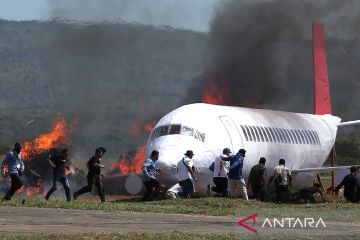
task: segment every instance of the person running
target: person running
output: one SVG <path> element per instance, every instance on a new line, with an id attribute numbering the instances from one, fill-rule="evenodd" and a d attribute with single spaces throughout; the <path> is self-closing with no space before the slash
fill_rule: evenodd
<path id="1" fill-rule="evenodd" d="M 158 160 L 159 156 L 159 152 L 155 150 L 154 151 L 153 150 L 149 159 L 146 159 L 145 163 L 143 165 L 142 170 L 144 177 L 144 183 L 146 190 L 146 191 L 142 199 L 142 201 L 147 201 L 156 199 L 157 196 L 161 189 L 160 184 L 157 178 L 157 172 L 161 170 L 155 166 L 155 162 Z"/>
<path id="2" fill-rule="evenodd" d="M 265 165 L 267 160 L 263 157 L 261 157 L 258 164 L 252 167 L 250 173 L 249 177 L 248 186 L 250 186 L 253 193 L 255 199 L 259 199 L 262 201 L 266 200 L 265 199 L 266 189 L 265 190 L 266 184 L 266 179 L 267 173 Z"/>
<path id="3" fill-rule="evenodd" d="M 92 189 L 94 185 L 97 187 L 99 198 L 100 196 L 101 202 L 105 202 L 105 198 L 103 184 L 103 174 L 101 174 L 101 169 L 105 167 L 102 163 L 101 157 L 105 154 L 106 150 L 102 147 L 100 147 L 95 150 L 95 155 L 88 160 L 87 166 L 89 170 L 87 177 L 87 186 L 85 186 L 73 194 L 73 198 L 75 201 L 79 195 L 86 193 L 91 192 Z"/>
<path id="4" fill-rule="evenodd" d="M 344 177 L 344 178 L 340 184 L 333 190 L 336 192 L 338 192 L 340 188 L 342 188 L 344 185 L 344 197 L 349 201 L 354 203 L 358 203 L 360 200 L 360 185 L 359 180 L 356 176 L 358 172 L 357 167 L 353 166 L 350 169 L 350 174 Z"/>
<path id="5" fill-rule="evenodd" d="M 4 200 L 11 200 L 11 199 L 15 192 L 23 186 L 23 182 L 21 178 L 20 177 L 23 173 L 25 169 L 24 163 L 22 159 L 22 155 L 21 151 L 23 146 L 19 143 L 15 143 L 13 150 L 7 153 L 7 154 L 2 162 L 1 169 L 2 174 L 3 178 L 7 178 L 9 175 L 11 179 L 11 185 L 10 189 L 6 194 L 3 199 Z M 7 172 L 6 170 L 7 167 Z"/>
<path id="6" fill-rule="evenodd" d="M 65 190 L 66 196 L 67 201 L 71 202 L 70 188 L 68 180 L 65 174 L 67 168 L 68 170 L 69 166 L 68 157 L 69 152 L 67 148 L 61 150 L 60 154 L 54 156 L 50 156 L 49 158 L 49 162 L 53 168 L 53 186 L 47 193 L 45 197 L 46 200 L 49 200 L 50 197 L 53 192 L 57 191 L 57 182 L 60 182 L 63 186 Z"/>
<path id="7" fill-rule="evenodd" d="M 194 183 L 193 181 L 197 181 L 197 179 L 194 174 L 194 164 L 192 160 L 192 159 L 194 155 L 192 150 L 188 150 L 184 155 L 186 156 L 183 159 L 178 162 L 177 167 L 177 172 L 178 182 L 181 187 L 184 190 L 178 194 L 180 197 L 185 198 L 190 198 L 191 195 L 195 192 Z"/>

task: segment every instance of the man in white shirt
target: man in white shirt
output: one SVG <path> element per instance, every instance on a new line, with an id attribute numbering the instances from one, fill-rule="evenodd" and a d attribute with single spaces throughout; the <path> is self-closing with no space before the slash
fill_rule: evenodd
<path id="1" fill-rule="evenodd" d="M 291 172 L 289 168 L 285 167 L 285 160 L 280 158 L 279 162 L 279 166 L 274 167 L 273 175 L 270 177 L 269 184 L 270 185 L 273 179 L 275 182 L 275 188 L 276 200 L 279 202 L 288 202 L 289 200 L 289 196 L 288 187 L 292 185 L 292 179 Z"/>
<path id="2" fill-rule="evenodd" d="M 223 148 L 223 154 L 217 157 L 215 160 L 214 164 L 213 181 L 215 185 L 211 190 L 217 193 L 221 196 L 224 197 L 228 196 L 228 182 L 226 165 L 225 161 L 222 160 L 222 157 L 229 157 L 231 153 L 230 149 L 229 148 L 225 148 L 224 150 Z"/>
<path id="3" fill-rule="evenodd" d="M 194 164 L 192 160 L 192 159 L 194 155 L 192 150 L 188 150 L 184 155 L 186 156 L 183 159 L 178 162 L 177 167 L 177 172 L 178 182 L 181 187 L 183 190 L 182 192 L 178 194 L 181 197 L 186 198 L 190 198 L 190 195 L 194 193 L 194 185 L 193 181 L 197 181 L 197 179 L 194 174 Z"/>

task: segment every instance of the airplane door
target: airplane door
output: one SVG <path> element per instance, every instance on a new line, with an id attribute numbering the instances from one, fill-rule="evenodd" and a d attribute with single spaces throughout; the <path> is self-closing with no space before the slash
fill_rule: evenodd
<path id="1" fill-rule="evenodd" d="M 230 117 L 226 116 L 219 116 L 220 119 L 225 128 L 226 129 L 231 141 L 232 145 L 232 152 L 236 153 L 239 149 L 244 148 L 242 139 L 241 138 L 240 134 L 237 127 L 234 122 Z"/>

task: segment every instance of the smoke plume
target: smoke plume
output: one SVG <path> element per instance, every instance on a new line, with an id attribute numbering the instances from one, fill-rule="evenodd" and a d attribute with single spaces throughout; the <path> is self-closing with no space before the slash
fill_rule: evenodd
<path id="1" fill-rule="evenodd" d="M 199 96 L 203 89 L 225 88 L 229 90 L 224 103 L 237 106 L 251 106 L 292 111 L 313 112 L 313 94 L 311 24 L 314 19 L 324 23 L 326 30 L 327 45 L 331 85 L 331 89 L 340 89 L 346 86 L 354 86 L 354 81 L 360 81 L 360 72 L 350 64 L 352 59 L 359 59 L 359 52 L 350 50 L 360 43 L 356 40 L 359 36 L 360 18 L 359 12 L 360 2 L 355 0 L 348 1 L 330 0 L 313 1 L 307 0 L 303 1 L 289 0 L 285 1 L 277 0 L 227 0 L 220 4 L 212 21 L 209 35 L 210 41 L 208 48 L 211 55 L 211 62 L 204 74 L 200 77 L 200 81 L 191 88 L 189 96 Z M 339 101 L 341 97 L 337 92 L 333 91 L 333 101 Z M 338 108 L 337 114 L 343 113 L 344 109 Z M 347 55 L 338 47 L 348 50 Z M 347 79 L 342 78 L 347 75 Z M 355 96 L 359 92 L 355 91 Z"/>

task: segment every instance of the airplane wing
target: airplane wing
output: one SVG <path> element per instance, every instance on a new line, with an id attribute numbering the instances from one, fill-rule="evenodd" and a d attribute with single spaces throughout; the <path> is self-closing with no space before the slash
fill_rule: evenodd
<path id="1" fill-rule="evenodd" d="M 360 124 L 360 120 L 356 120 L 354 121 L 342 122 L 338 124 L 339 127 L 343 126 L 347 126 L 358 125 Z"/>
<path id="2" fill-rule="evenodd" d="M 339 170 L 349 170 L 351 166 L 339 166 L 335 167 L 325 167 L 309 168 L 295 169 L 291 169 L 292 174 L 293 173 L 310 172 L 329 172 Z M 360 168 L 360 165 L 352 165 L 358 168 Z"/>

